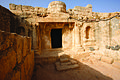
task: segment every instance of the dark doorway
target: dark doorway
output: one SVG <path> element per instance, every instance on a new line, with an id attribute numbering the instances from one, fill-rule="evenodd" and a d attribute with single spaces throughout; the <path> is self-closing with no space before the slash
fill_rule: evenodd
<path id="1" fill-rule="evenodd" d="M 51 40 L 52 48 L 62 48 L 62 29 L 52 29 L 51 32 Z"/>

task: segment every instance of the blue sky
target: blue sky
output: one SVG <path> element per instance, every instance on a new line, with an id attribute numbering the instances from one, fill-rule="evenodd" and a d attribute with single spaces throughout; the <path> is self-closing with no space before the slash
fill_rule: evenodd
<path id="1" fill-rule="evenodd" d="M 93 12 L 120 12 L 120 0 L 58 0 L 56 1 L 61 1 L 65 2 L 66 6 L 66 9 L 72 8 L 71 9 L 75 7 L 73 6 L 83 6 L 84 7 L 88 4 L 92 4 L 93 8 Z M 1 5 L 9 9 L 9 3 L 13 3 L 19 5 L 19 4 L 23 5 L 27 5 L 35 7 L 37 6 L 38 7 L 43 7 L 47 8 L 50 2 L 55 1 L 57 0 L 0 0 L 0 5 Z"/>

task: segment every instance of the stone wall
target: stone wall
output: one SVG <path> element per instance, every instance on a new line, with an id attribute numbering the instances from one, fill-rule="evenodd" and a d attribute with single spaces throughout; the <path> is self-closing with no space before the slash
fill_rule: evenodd
<path id="1" fill-rule="evenodd" d="M 81 36 L 81 44 L 84 48 L 89 47 L 87 48 L 92 47 L 101 49 L 105 49 L 106 47 L 106 45 L 116 47 L 114 46 L 120 45 L 120 39 L 119 41 L 120 35 L 120 19 L 119 17 L 115 17 L 117 18 L 114 18 L 110 20 L 105 21 L 93 22 L 90 23 L 84 22 L 82 26 L 81 24 L 80 31 L 81 29 L 80 33 L 81 32 L 80 38 Z M 87 27 L 90 27 L 90 30 L 87 31 Z M 86 36 L 90 37 L 87 39 Z"/>
<path id="2" fill-rule="evenodd" d="M 5 31 L 10 32 L 10 27 L 11 15 L 14 15 L 10 12 L 8 12 L 10 11 L 4 8 L 0 5 L 0 27 L 1 25 L 0 30 L 1 30 Z"/>
<path id="3" fill-rule="evenodd" d="M 9 32 L 16 33 L 21 35 L 28 36 L 32 37 L 32 31 L 31 24 L 21 17 L 14 14 L 5 8 L 1 6 L 0 7 L 0 15 L 1 19 L 0 17 L 0 22 L 1 26 L 0 24 L 0 30 L 6 31 Z M 23 32 L 21 32 L 22 30 L 20 29 L 23 29 Z"/>
<path id="4" fill-rule="evenodd" d="M 33 45 L 34 49 L 38 49 L 41 50 L 46 48 L 47 49 L 51 48 L 51 40 L 50 36 L 51 28 L 61 28 L 58 26 L 55 25 L 57 24 L 50 25 L 47 23 L 55 23 L 64 22 L 60 25 L 64 25 L 64 23 L 68 22 L 68 23 L 73 22 L 75 23 L 74 27 L 71 29 L 63 29 L 63 46 L 64 48 L 68 46 L 71 47 L 81 47 L 85 48 L 85 50 L 89 49 L 89 47 L 94 47 L 97 49 L 105 49 L 105 46 L 108 45 L 116 46 L 117 44 L 119 45 L 120 40 L 119 42 L 120 34 L 119 36 L 120 30 L 119 31 L 120 22 L 120 18 L 118 17 L 116 17 L 110 20 L 107 20 L 107 19 L 116 15 L 116 14 L 120 14 L 119 12 L 109 13 L 104 13 L 92 12 L 92 5 L 90 4 L 89 3 L 86 7 L 76 6 L 72 9 L 68 9 L 66 12 L 66 6 L 64 2 L 58 1 L 54 1 L 49 4 L 48 8 L 39 7 L 35 7 L 35 8 L 30 6 L 20 5 L 10 4 L 10 9 L 12 12 L 13 13 L 20 16 L 24 22 L 24 20 L 25 20 L 30 23 L 32 27 L 31 31 L 33 31 Z M 68 43 L 73 43 L 70 45 L 68 45 Z M 43 23 L 42 25 L 38 23 Z M 67 41 L 68 37 L 70 39 Z M 90 31 L 89 28 L 86 27 L 90 27 Z M 107 21 L 104 20 L 106 19 Z M 25 26 L 27 25 L 22 25 Z M 79 24 L 80 22 L 80 26 Z M 55 27 L 52 27 L 53 26 Z"/>
<path id="5" fill-rule="evenodd" d="M 51 2 L 48 6 L 48 12 L 51 13 L 64 12 L 66 12 L 66 4 L 64 2 L 58 1 L 55 1 Z"/>
<path id="6" fill-rule="evenodd" d="M 100 48 L 105 49 L 106 44 L 107 45 L 112 46 L 120 45 L 120 40 L 119 42 L 120 34 L 119 36 L 120 30 L 120 26 L 119 28 L 120 24 L 120 18 L 113 18 L 113 19 L 106 21 L 101 21 L 97 23 L 96 24 L 95 31 L 95 35 L 97 43 L 97 44 Z"/>
<path id="7" fill-rule="evenodd" d="M 15 14 L 21 16 L 23 18 L 31 18 L 35 16 L 41 16 L 39 17 L 44 16 L 45 16 L 47 12 L 47 8 L 39 7 L 34 7 L 25 5 L 21 5 L 9 4 L 10 11 Z"/>
<path id="8" fill-rule="evenodd" d="M 31 38 L 29 37 L 17 35 L 16 33 L 11 33 L 3 31 L 0 30 L 0 80 L 30 80 L 33 72 L 34 66 L 34 52 L 35 51 L 31 50 Z"/>
<path id="9" fill-rule="evenodd" d="M 111 20 L 111 24 L 110 25 L 112 30 L 111 31 L 111 46 L 113 46 L 120 45 L 120 18 L 115 18 Z"/>
<path id="10" fill-rule="evenodd" d="M 70 14 L 74 15 L 74 17 L 83 17 L 88 16 L 86 17 L 92 16 L 92 5 L 88 4 L 86 7 L 76 6 L 72 9 L 68 9 L 67 12 Z"/>

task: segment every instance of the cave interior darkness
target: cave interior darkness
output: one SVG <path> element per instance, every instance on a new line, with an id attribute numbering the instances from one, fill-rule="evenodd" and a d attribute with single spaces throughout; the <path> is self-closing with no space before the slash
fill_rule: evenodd
<path id="1" fill-rule="evenodd" d="M 62 29 L 52 29 L 51 32 L 51 42 L 52 48 L 62 48 Z"/>

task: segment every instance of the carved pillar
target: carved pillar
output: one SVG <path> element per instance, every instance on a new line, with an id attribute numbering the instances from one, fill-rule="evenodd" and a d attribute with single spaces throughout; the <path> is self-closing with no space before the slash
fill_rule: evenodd
<path id="1" fill-rule="evenodd" d="M 80 53 L 78 52 L 83 52 L 84 50 L 82 46 L 81 45 L 81 35 L 80 31 L 82 24 L 75 23 L 74 34 L 74 48 L 73 48 L 76 52 Z"/>
<path id="2" fill-rule="evenodd" d="M 80 38 L 80 26 L 79 25 L 75 23 L 75 29 L 74 27 L 75 33 L 75 39 L 74 37 L 75 41 L 75 47 L 81 47 Z"/>

